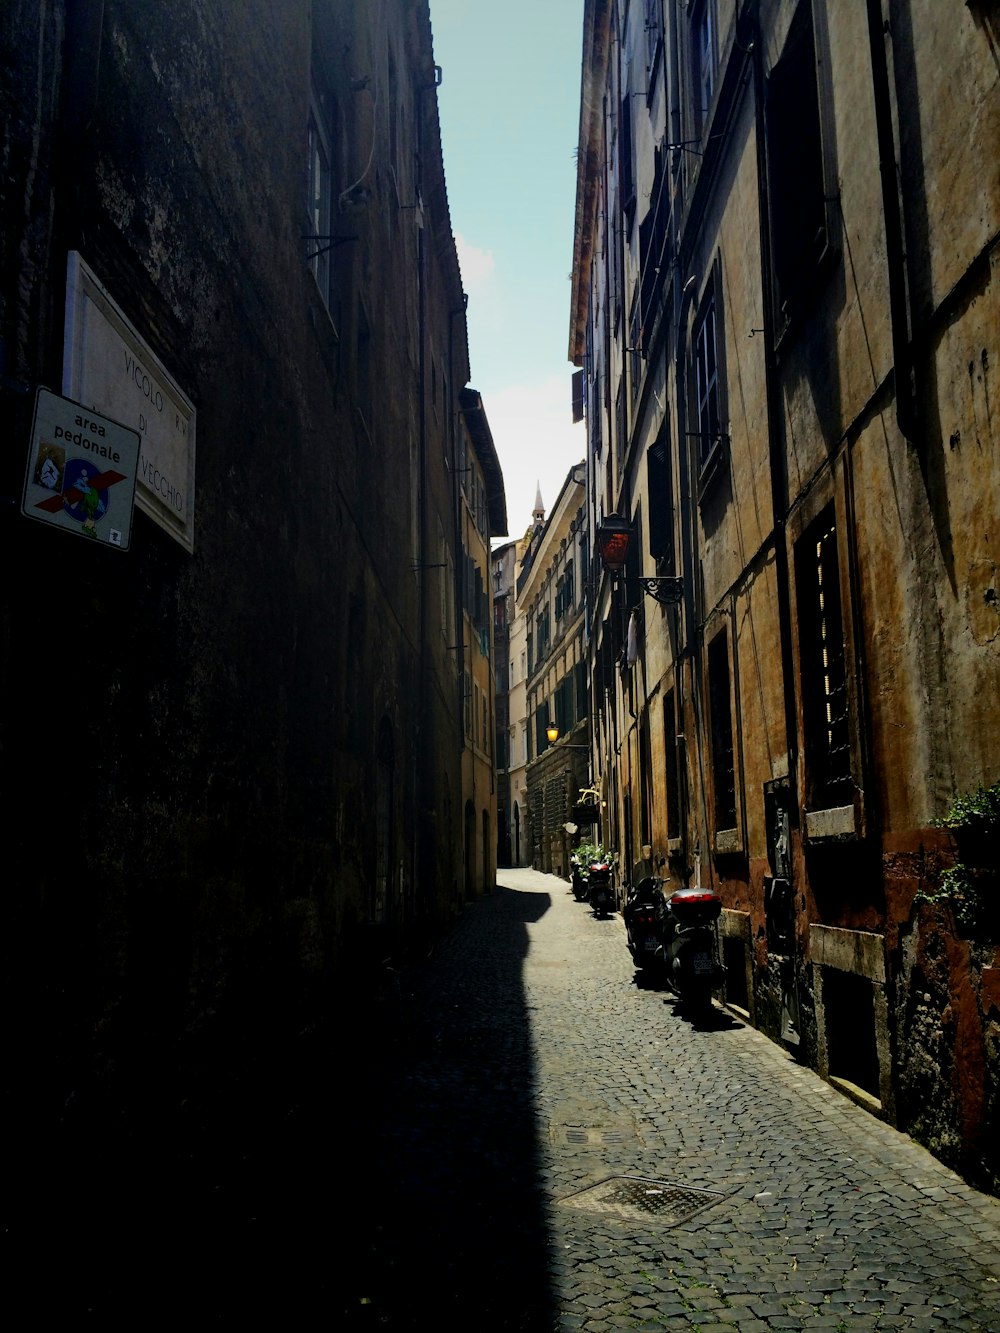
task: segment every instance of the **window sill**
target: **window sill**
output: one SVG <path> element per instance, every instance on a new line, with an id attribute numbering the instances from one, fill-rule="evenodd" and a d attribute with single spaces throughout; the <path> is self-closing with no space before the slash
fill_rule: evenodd
<path id="1" fill-rule="evenodd" d="M 716 831 L 714 837 L 714 850 L 717 855 L 727 855 L 742 852 L 742 841 L 739 829 L 735 827 Z"/>
<path id="2" fill-rule="evenodd" d="M 853 804 L 848 806 L 835 807 L 805 812 L 805 830 L 807 839 L 810 843 L 837 840 L 855 839 L 859 837 L 859 832 L 856 808 Z"/>

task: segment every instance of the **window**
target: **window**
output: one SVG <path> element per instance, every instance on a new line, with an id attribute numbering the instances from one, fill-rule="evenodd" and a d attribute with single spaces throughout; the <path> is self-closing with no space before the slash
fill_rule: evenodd
<path id="1" fill-rule="evenodd" d="M 561 735 L 565 736 L 572 729 L 574 721 L 573 702 L 574 683 L 572 675 L 567 675 L 556 688 L 554 703 L 554 713 L 555 723 Z"/>
<path id="2" fill-rule="evenodd" d="M 671 459 L 668 447 L 669 437 L 669 427 L 665 418 L 656 441 L 649 449 L 646 454 L 649 519 L 649 552 L 657 562 L 657 569 L 661 574 L 669 576 L 675 572 L 674 537 L 674 520 L 672 490 Z"/>
<path id="3" fill-rule="evenodd" d="M 622 473 L 626 447 L 626 408 L 623 389 L 623 383 L 619 381 L 616 397 L 616 460 L 619 477 Z M 609 494 L 609 503 L 611 498 Z"/>
<path id="4" fill-rule="evenodd" d="M 721 260 L 717 258 L 699 308 L 694 328 L 692 347 L 693 362 L 691 390 L 694 431 L 699 441 L 698 453 L 702 493 L 719 473 L 724 454 L 725 391 L 724 342 L 720 295 Z"/>
<path id="5" fill-rule="evenodd" d="M 550 611 L 547 605 L 544 610 L 538 615 L 536 622 L 536 634 L 537 662 L 541 662 L 547 653 L 550 645 Z"/>
<path id="6" fill-rule="evenodd" d="M 589 715 L 589 675 L 586 661 L 579 661 L 574 668 L 575 686 L 575 718 L 577 722 L 586 720 Z"/>
<path id="7" fill-rule="evenodd" d="M 646 65 L 648 77 L 648 87 L 652 89 L 654 70 L 662 45 L 661 6 L 661 0 L 644 0 L 644 26 L 646 38 Z"/>
<path id="8" fill-rule="evenodd" d="M 716 311 L 713 293 L 700 313 L 695 333 L 695 391 L 700 454 L 702 465 L 706 462 L 719 435 L 720 421 Z"/>
<path id="9" fill-rule="evenodd" d="M 442 524 L 439 519 L 437 526 L 437 563 L 441 566 L 439 584 L 439 605 L 440 631 L 446 643 L 451 643 L 455 632 L 454 581 L 451 557 Z"/>
<path id="10" fill-rule="evenodd" d="M 736 800 L 734 738 L 730 689 L 730 675 L 727 632 L 723 630 L 710 643 L 708 653 L 709 693 L 712 751 L 712 770 L 715 801 L 715 824 L 716 832 L 736 828 Z"/>
<path id="11" fill-rule="evenodd" d="M 640 289 L 638 285 L 634 288 L 629 313 L 629 335 L 627 369 L 629 380 L 631 401 L 634 406 L 638 393 L 642 372 L 642 338 Z"/>
<path id="12" fill-rule="evenodd" d="M 664 738 L 667 814 L 667 837 L 671 840 L 679 838 L 681 831 L 680 808 L 680 783 L 678 759 L 676 703 L 674 690 L 670 689 L 664 697 Z"/>
<path id="13" fill-rule="evenodd" d="M 640 846 L 651 841 L 651 828 L 652 782 L 649 720 L 648 713 L 643 713 L 639 729 L 639 820 Z"/>
<path id="14" fill-rule="evenodd" d="M 307 134 L 307 196 L 308 238 L 306 243 L 309 266 L 325 304 L 330 305 L 331 211 L 332 177 L 329 142 L 324 129 L 317 102 L 314 97 L 309 116 Z"/>
<path id="15" fill-rule="evenodd" d="M 807 805 L 815 809 L 847 806 L 853 802 L 849 706 L 844 635 L 840 591 L 838 548 L 834 506 L 830 503 L 796 545 L 796 580 L 800 635 L 800 659 L 807 794 Z"/>
<path id="16" fill-rule="evenodd" d="M 571 382 L 571 408 L 572 420 L 574 424 L 581 422 L 584 418 L 584 389 L 585 373 L 582 368 L 573 372 Z"/>
<path id="17" fill-rule="evenodd" d="M 694 121 L 696 132 L 699 136 L 704 133 L 715 87 L 717 62 L 714 0 L 703 0 L 693 9 L 691 23 L 691 63 Z"/>
<path id="18" fill-rule="evenodd" d="M 536 756 L 540 757 L 547 749 L 549 744 L 546 733 L 546 729 L 549 724 L 549 711 L 547 703 L 542 703 L 536 711 L 535 750 Z"/>
<path id="19" fill-rule="evenodd" d="M 647 353 L 665 283 L 670 274 L 670 228 L 671 192 L 669 186 L 669 173 L 665 170 L 666 154 L 658 146 L 654 151 L 654 173 L 649 209 L 640 224 L 639 234 L 640 284 L 640 315 L 639 342 L 632 345 L 641 347 L 643 354 Z"/>
<path id="20" fill-rule="evenodd" d="M 464 722 L 465 736 L 471 740 L 473 734 L 472 703 L 472 687 L 470 675 L 467 670 L 463 675 L 463 692 Z"/>
<path id="21" fill-rule="evenodd" d="M 631 95 L 627 90 L 621 102 L 619 149 L 619 164 L 620 206 L 627 219 L 627 230 L 630 230 L 634 219 L 636 201 L 631 104 Z"/>
<path id="22" fill-rule="evenodd" d="M 563 618 L 567 612 L 571 611 L 575 603 L 575 591 L 573 561 L 568 561 L 563 573 L 557 581 L 555 600 L 555 613 L 557 622 Z"/>
<path id="23" fill-rule="evenodd" d="M 808 274 L 815 270 L 827 249 L 826 200 L 815 38 L 810 1 L 800 0 L 783 54 L 769 75 L 766 99 L 766 138 L 773 258 L 777 304 L 787 318 L 795 313 L 796 305 L 809 290 Z"/>

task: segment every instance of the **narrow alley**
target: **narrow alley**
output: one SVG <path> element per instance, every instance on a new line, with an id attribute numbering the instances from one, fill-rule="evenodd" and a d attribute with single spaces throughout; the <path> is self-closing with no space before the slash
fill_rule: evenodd
<path id="1" fill-rule="evenodd" d="M 497 895 L 471 906 L 425 968 L 400 980 L 377 1093 L 361 1143 L 369 1187 L 361 1193 L 353 1311 L 376 1327 L 494 1329 L 810 1329 L 897 1328 L 991 1330 L 1000 1329 L 1000 1204 L 974 1191 L 916 1144 L 854 1105 L 760 1034 L 720 1009 L 704 1031 L 679 1015 L 669 994 L 635 986 L 620 917 L 597 921 L 560 879 L 528 870 L 503 870 Z M 621 1191 L 585 1193 L 600 1182 L 628 1176 L 650 1182 L 635 1189 L 638 1204 L 619 1214 Z M 667 1204 L 660 1214 L 644 1214 L 651 1201 Z"/>

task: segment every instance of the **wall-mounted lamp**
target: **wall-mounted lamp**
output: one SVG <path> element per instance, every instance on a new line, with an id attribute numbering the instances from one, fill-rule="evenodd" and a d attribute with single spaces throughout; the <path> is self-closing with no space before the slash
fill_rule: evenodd
<path id="1" fill-rule="evenodd" d="M 546 735 L 550 744 L 555 744 L 559 738 L 560 732 L 559 728 L 555 723 L 550 723 L 546 728 Z M 562 749 L 574 749 L 585 750 L 589 752 L 590 748 L 589 744 L 582 744 L 568 743 L 563 741 L 559 748 Z"/>
<path id="2" fill-rule="evenodd" d="M 599 555 L 606 571 L 616 576 L 620 574 L 625 567 L 631 542 L 633 538 L 633 530 L 626 520 L 615 512 L 606 516 L 597 531 L 597 543 Z M 678 604 L 683 594 L 683 580 L 679 577 L 639 577 L 638 582 L 642 591 L 662 605 Z"/>
<path id="3" fill-rule="evenodd" d="M 614 574 L 620 573 L 625 567 L 632 534 L 630 526 L 617 512 L 607 515 L 597 529 L 597 541 L 600 558 L 607 572 Z"/>

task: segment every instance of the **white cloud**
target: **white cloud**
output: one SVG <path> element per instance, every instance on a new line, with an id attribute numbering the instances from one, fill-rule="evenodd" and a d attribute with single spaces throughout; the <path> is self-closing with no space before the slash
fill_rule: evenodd
<path id="1" fill-rule="evenodd" d="M 482 295 L 490 290 L 495 264 L 493 251 L 478 248 L 467 241 L 461 233 L 456 232 L 454 236 L 464 289 L 468 295 Z"/>
<path id="2" fill-rule="evenodd" d="M 517 384 L 498 389 L 483 390 L 483 401 L 504 478 L 510 538 L 520 538 L 530 524 L 537 489 L 540 485 L 546 516 L 551 512 L 570 468 L 585 458 L 586 438 L 583 426 L 572 422 L 571 407 L 571 375 L 553 376 L 533 384 Z"/>

